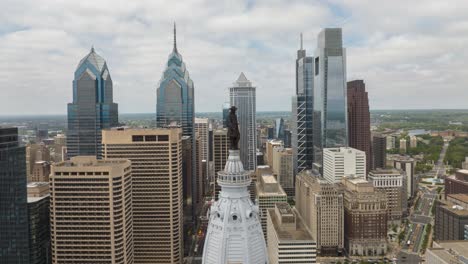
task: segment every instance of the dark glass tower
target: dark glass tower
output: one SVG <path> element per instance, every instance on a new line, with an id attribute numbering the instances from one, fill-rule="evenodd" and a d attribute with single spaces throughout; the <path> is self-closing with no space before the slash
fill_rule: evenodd
<path id="1" fill-rule="evenodd" d="M 314 87 L 313 76 L 314 68 L 313 57 L 307 57 L 306 52 L 303 48 L 302 39 L 302 33 L 301 35 L 301 45 L 300 50 L 297 51 L 296 70 L 296 96 L 293 97 L 292 104 L 292 122 L 291 137 L 293 153 L 294 170 L 296 174 L 307 169 L 311 169 L 313 164 L 313 98 Z"/>
<path id="2" fill-rule="evenodd" d="M 192 154 L 191 159 L 183 159 L 183 167 L 191 169 L 191 176 L 184 172 L 183 178 L 191 177 L 191 194 L 190 196 L 185 185 L 184 190 L 187 190 L 183 195 L 186 197 L 197 197 L 196 176 L 197 178 L 196 169 L 196 145 L 194 125 L 194 84 L 189 75 L 188 71 L 180 53 L 177 51 L 176 32 L 176 28 L 174 23 L 174 35 L 173 50 L 168 59 L 167 64 L 157 89 L 156 118 L 156 125 L 161 128 L 171 126 L 177 126 L 182 128 L 182 135 L 191 147 Z M 192 203 L 193 207 L 197 205 Z M 192 164 L 185 164 L 189 162 Z"/>
<path id="3" fill-rule="evenodd" d="M 68 123 L 67 146 L 68 158 L 80 155 L 94 156 L 101 157 L 101 130 L 117 126 L 118 124 L 118 105 L 113 102 L 113 83 L 105 60 L 95 52 L 93 47 L 90 52 L 80 62 L 74 74 L 73 87 L 73 102 L 68 104 Z"/>
<path id="4" fill-rule="evenodd" d="M 25 147 L 19 145 L 17 128 L 4 128 L 0 127 L 0 263 L 11 264 L 29 264 L 29 237 L 27 193 L 27 185 Z"/>
<path id="5" fill-rule="evenodd" d="M 323 148 L 348 146 L 347 104 L 346 95 L 346 53 L 342 43 L 342 32 L 341 28 L 326 28 L 319 33 L 317 47 L 314 59 L 314 121 L 313 119 L 314 127 L 314 167 L 321 171 L 323 164 Z"/>
<path id="6" fill-rule="evenodd" d="M 348 115 L 349 146 L 353 148 L 366 152 L 366 172 L 369 172 L 372 164 L 371 151 L 370 119 L 368 95 L 365 89 L 365 84 L 363 80 L 355 80 L 347 83 L 347 93 Z"/>

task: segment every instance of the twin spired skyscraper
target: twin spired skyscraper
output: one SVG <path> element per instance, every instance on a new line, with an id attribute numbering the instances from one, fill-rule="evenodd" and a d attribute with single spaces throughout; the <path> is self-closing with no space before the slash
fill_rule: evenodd
<path id="1" fill-rule="evenodd" d="M 347 146 L 348 140 L 346 85 L 346 53 L 342 43 L 342 30 L 338 28 L 326 28 L 319 33 L 318 37 L 317 48 L 313 57 L 307 57 L 306 52 L 302 47 L 302 36 L 301 45 L 296 62 L 296 95 L 293 99 L 293 130 L 292 139 L 293 149 L 297 149 L 294 154 L 295 171 L 300 172 L 307 169 L 315 168 L 321 171 L 323 164 L 323 148 Z"/>

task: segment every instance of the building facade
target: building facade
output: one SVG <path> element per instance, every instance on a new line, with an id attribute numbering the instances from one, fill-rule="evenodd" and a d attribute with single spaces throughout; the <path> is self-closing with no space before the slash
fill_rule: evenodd
<path id="1" fill-rule="evenodd" d="M 290 207 L 289 203 L 277 203 L 272 209 L 268 209 L 268 241 L 269 263 L 272 264 L 309 264 L 316 263 L 316 258 L 317 254 L 316 249 L 316 244 L 296 210 Z"/>
<path id="2" fill-rule="evenodd" d="M 263 175 L 257 176 L 256 189 L 256 198 L 258 202 L 260 219 L 264 236 L 266 241 L 267 235 L 267 223 L 268 209 L 274 209 L 276 204 L 282 202 L 287 202 L 287 196 L 285 192 L 282 187 L 278 183 L 273 175 Z"/>
<path id="3" fill-rule="evenodd" d="M 266 152 L 265 150 L 266 165 L 268 165 L 271 167 L 273 167 L 273 159 L 274 149 L 277 148 L 283 148 L 283 141 L 279 140 L 268 140 L 266 143 Z"/>
<path id="4" fill-rule="evenodd" d="M 218 129 L 213 132 L 213 161 L 215 174 L 215 178 L 213 184 L 212 182 L 213 189 L 212 189 L 216 198 L 218 197 L 218 194 L 221 188 L 217 183 L 217 172 L 224 170 L 224 167 L 228 158 L 229 152 L 229 148 L 230 142 L 227 136 L 227 129 Z"/>
<path id="5" fill-rule="evenodd" d="M 311 171 L 304 171 L 296 176 L 296 207 L 304 222 L 317 244 L 317 254 L 325 256 L 335 256 L 343 254 L 344 242 L 344 219 L 343 196 L 342 192 L 336 184 L 330 183 L 322 178 L 319 174 L 312 173 Z"/>
<path id="6" fill-rule="evenodd" d="M 279 183 L 283 188 L 286 193 L 287 193 L 288 197 L 294 197 L 295 189 L 294 183 L 293 158 L 293 152 L 291 148 L 274 148 L 273 153 L 273 164 L 272 168 L 275 175 Z"/>
<path id="7" fill-rule="evenodd" d="M 300 48 L 297 52 L 296 65 L 296 88 L 295 95 L 292 99 L 292 111 L 291 134 L 291 143 L 293 151 L 294 169 L 294 175 L 307 169 L 312 169 L 313 163 L 313 120 L 314 72 L 314 61 L 313 57 L 306 57 L 306 51 L 303 47 L 302 33 L 301 35 L 301 44 Z"/>
<path id="8" fill-rule="evenodd" d="M 242 136 L 239 143 L 240 156 L 246 170 L 256 170 L 256 143 L 257 139 L 256 134 L 256 89 L 243 73 L 241 73 L 234 86 L 229 89 L 230 93 L 230 105 L 238 108 L 237 113 L 240 133 Z"/>
<path id="9" fill-rule="evenodd" d="M 326 28 L 319 33 L 317 47 L 314 59 L 314 94 L 313 98 L 314 116 L 313 120 L 314 124 L 313 142 L 314 146 L 314 161 L 315 167 L 321 171 L 323 164 L 323 148 L 327 148 L 348 146 L 348 134 L 346 78 L 346 52 L 343 47 L 342 34 L 341 28 Z"/>
<path id="10" fill-rule="evenodd" d="M 416 194 L 417 190 L 417 180 L 415 175 L 415 171 L 416 161 L 412 158 L 404 156 L 400 156 L 393 161 L 393 167 L 402 171 L 405 172 L 406 180 L 406 189 L 407 197 L 408 199 L 412 197 Z"/>
<path id="11" fill-rule="evenodd" d="M 130 160 L 132 164 L 132 172 L 133 186 L 132 190 L 133 202 L 133 231 L 135 258 L 135 263 L 182 263 L 183 253 L 183 214 L 182 171 L 182 130 L 178 128 L 142 129 L 108 130 L 103 131 L 103 153 L 105 158 L 121 158 Z"/>
<path id="12" fill-rule="evenodd" d="M 366 152 L 366 172 L 370 171 L 372 162 L 371 147 L 370 120 L 370 116 L 368 94 L 365 88 L 365 84 L 363 80 L 354 80 L 347 83 L 347 101 L 349 144 L 350 147 Z"/>
<path id="13" fill-rule="evenodd" d="M 27 186 L 25 146 L 20 146 L 18 136 L 18 128 L 0 127 L 0 194 L 2 198 L 0 202 L 0 260 L 5 263 L 10 264 L 29 264 L 29 252 L 28 215 Z"/>
<path id="14" fill-rule="evenodd" d="M 383 169 L 386 168 L 386 137 L 382 135 L 373 135 L 372 140 L 372 148 L 373 164 L 372 169 L 376 169 L 379 168 Z"/>
<path id="15" fill-rule="evenodd" d="M 29 231 L 30 264 L 52 264 L 51 249 L 50 214 L 49 206 L 50 208 L 50 203 L 49 186 L 48 182 L 32 182 L 27 185 L 28 199 L 29 229 Z"/>
<path id="16" fill-rule="evenodd" d="M 435 205 L 436 207 L 435 215 L 434 234 L 434 240 L 464 240 L 465 236 L 465 226 L 468 225 L 468 208 L 466 205 L 468 202 L 468 194 L 449 194 L 446 199 L 442 200 L 437 200 Z"/>
<path id="17" fill-rule="evenodd" d="M 448 176 L 446 177 L 444 182 L 445 188 L 445 197 L 449 194 L 459 194 L 468 193 L 468 170 L 457 170 L 454 175 Z"/>
<path id="18" fill-rule="evenodd" d="M 93 47 L 90 52 L 82 59 L 75 70 L 73 84 L 73 102 L 68 104 L 68 121 L 67 144 L 67 154 L 68 158 L 81 155 L 87 155 L 101 157 L 101 130 L 113 127 L 118 126 L 118 105 L 113 102 L 113 83 L 106 61 L 94 51 Z"/>
<path id="19" fill-rule="evenodd" d="M 349 255 L 362 256 L 384 256 L 387 252 L 387 218 L 387 198 L 385 192 L 375 189 L 371 183 L 361 178 L 345 178 L 341 181 L 344 188 L 344 215 L 345 220 L 344 227 L 345 244 L 346 250 Z"/>
<path id="20" fill-rule="evenodd" d="M 69 161 L 53 164 L 50 179 L 50 216 L 52 243 L 52 264 L 79 263 L 119 263 L 123 264 L 134 263 L 133 239 L 132 196 L 132 172 L 129 160 L 97 160 L 95 156 L 76 156 Z"/>
<path id="21" fill-rule="evenodd" d="M 346 147 L 341 147 L 339 148 L 325 148 L 323 151 L 323 173 L 324 179 L 331 183 L 339 183 L 343 177 L 348 176 L 366 178 L 366 152 L 352 148 Z"/>

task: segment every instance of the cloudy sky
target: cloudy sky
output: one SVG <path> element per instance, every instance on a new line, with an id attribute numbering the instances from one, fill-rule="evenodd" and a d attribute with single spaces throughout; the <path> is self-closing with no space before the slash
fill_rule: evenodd
<path id="1" fill-rule="evenodd" d="M 468 0 L 395 0 L 391 1 L 361 0 L 283 0 L 225 0 L 144 0 L 134 1 L 106 0 L 80 1 L 58 0 L 0 0 L 0 115 L 25 114 L 66 114 L 66 103 L 71 102 L 73 73 L 80 59 L 88 53 L 91 45 L 106 59 L 114 82 L 114 101 L 119 103 L 120 113 L 154 112 L 156 99 L 155 90 L 172 47 L 172 22 L 177 21 L 178 47 L 195 83 L 196 111 L 218 111 L 226 97 L 226 90 L 243 71 L 257 88 L 257 110 L 289 110 L 295 84 L 294 62 L 299 43 L 299 33 L 304 33 L 304 48 L 312 55 L 316 45 L 316 36 L 322 27 L 342 27 L 347 55 L 347 79 L 365 79 L 372 109 L 457 108 L 468 108 Z"/>

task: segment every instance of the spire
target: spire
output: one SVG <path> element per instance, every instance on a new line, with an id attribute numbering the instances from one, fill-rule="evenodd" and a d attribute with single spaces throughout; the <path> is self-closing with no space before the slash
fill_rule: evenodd
<path id="1" fill-rule="evenodd" d="M 174 41 L 173 46 L 174 44 L 173 49 L 173 51 L 177 53 L 177 49 L 176 36 L 176 24 L 174 21 Z"/>
<path id="2" fill-rule="evenodd" d="M 301 31 L 300 36 L 300 50 L 303 50 L 303 35 Z"/>

